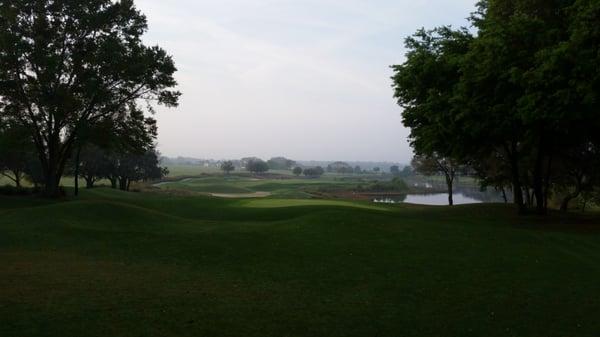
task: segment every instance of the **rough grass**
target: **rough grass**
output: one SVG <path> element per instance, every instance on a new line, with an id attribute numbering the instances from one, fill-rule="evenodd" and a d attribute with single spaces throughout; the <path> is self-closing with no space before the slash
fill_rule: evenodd
<path id="1" fill-rule="evenodd" d="M 514 217 L 512 209 L 501 205 L 480 205 L 455 207 L 379 206 L 382 210 L 351 202 L 268 200 L 226 200 L 203 197 L 180 197 L 155 194 L 123 193 L 106 189 L 84 191 L 80 199 L 57 202 L 27 198 L 0 198 L 0 336 L 443 336 L 596 336 L 600 328 L 600 229 L 597 216 Z"/>

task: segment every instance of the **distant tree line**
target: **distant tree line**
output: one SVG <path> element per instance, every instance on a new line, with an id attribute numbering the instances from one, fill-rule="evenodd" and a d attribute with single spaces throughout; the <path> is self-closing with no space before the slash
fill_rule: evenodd
<path id="1" fill-rule="evenodd" d="M 572 200 L 578 197 L 594 198 L 600 187 L 600 120 L 600 32 L 597 28 L 600 16 L 600 2 L 589 0 L 485 0 L 478 3 L 477 10 L 470 19 L 476 31 L 441 27 L 428 31 L 423 29 L 406 39 L 407 59 L 403 64 L 393 66 L 395 95 L 403 110 L 403 123 L 411 129 L 410 140 L 418 158 L 436 161 L 454 169 L 464 166 L 481 179 L 483 185 L 512 191 L 514 203 L 522 214 L 532 209 L 539 213 L 546 213 L 550 199 L 561 199 L 561 208 L 566 210 Z M 449 170 L 447 177 L 451 183 L 453 173 Z"/>

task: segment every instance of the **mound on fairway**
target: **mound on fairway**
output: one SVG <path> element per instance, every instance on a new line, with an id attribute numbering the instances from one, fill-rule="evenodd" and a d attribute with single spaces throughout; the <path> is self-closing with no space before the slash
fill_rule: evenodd
<path id="1" fill-rule="evenodd" d="M 360 203 L 313 200 L 231 200 L 200 196 L 188 197 L 119 192 L 106 189 L 84 191 L 79 199 L 58 202 L 25 198 L 0 198 L 0 337 L 45 336 L 418 336 L 596 336 L 600 329 L 600 236 L 598 216 L 515 217 L 511 208 L 500 205 L 482 205 L 451 208 L 373 205 Z"/>

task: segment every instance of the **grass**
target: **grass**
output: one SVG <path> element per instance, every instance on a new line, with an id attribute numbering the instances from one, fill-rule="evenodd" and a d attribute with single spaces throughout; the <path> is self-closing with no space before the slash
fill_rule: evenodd
<path id="1" fill-rule="evenodd" d="M 216 175 L 209 175 L 207 176 L 192 178 L 186 178 L 182 180 L 163 183 L 159 186 L 164 189 L 169 189 L 189 191 L 209 194 L 214 193 L 245 194 L 257 192 L 269 192 L 273 198 L 292 199 L 305 199 L 314 197 L 309 193 L 324 188 L 337 187 L 344 187 L 352 189 L 357 186 L 357 182 L 352 180 L 348 181 L 340 180 L 335 177 L 327 176 L 317 179 L 295 178 L 290 177 L 257 179 L 249 176 L 241 176 L 233 175 L 228 177 Z"/>
<path id="2" fill-rule="evenodd" d="M 600 328 L 600 229 L 597 215 L 554 215 L 548 218 L 516 217 L 511 208 L 500 205 L 481 205 L 450 208 L 401 205 L 389 206 L 321 200 L 289 200 L 283 199 L 229 200 L 205 197 L 183 197 L 97 189 L 83 192 L 79 199 L 59 202 L 26 198 L 0 198 L 0 336 L 451 336 L 596 336 Z"/>

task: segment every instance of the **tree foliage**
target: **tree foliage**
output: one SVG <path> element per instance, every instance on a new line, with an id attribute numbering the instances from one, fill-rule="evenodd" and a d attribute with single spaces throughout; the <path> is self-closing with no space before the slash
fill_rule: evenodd
<path id="1" fill-rule="evenodd" d="M 303 173 L 303 169 L 300 167 L 298 166 L 293 169 L 293 173 L 295 176 L 299 176 Z"/>
<path id="2" fill-rule="evenodd" d="M 306 177 L 311 178 L 318 178 L 322 176 L 325 172 L 325 170 L 320 166 L 319 166 L 312 168 L 308 168 L 304 169 L 303 173 Z"/>
<path id="3" fill-rule="evenodd" d="M 393 67 L 395 95 L 403 109 L 403 123 L 411 129 L 411 144 L 419 156 L 444 158 L 473 167 L 484 184 L 513 191 L 513 200 L 522 213 L 529 206 L 541 214 L 547 210 L 549 198 L 565 189 L 578 194 L 577 182 L 572 181 L 564 187 L 566 164 L 575 153 L 583 154 L 581 149 L 597 147 L 596 135 L 600 122 L 598 99 L 600 78 L 598 64 L 600 32 L 597 28 L 600 6 L 597 1 L 583 0 L 489 0 L 480 2 L 471 20 L 477 32 L 443 27 L 429 31 L 421 30 L 406 40 L 407 61 Z M 590 182 L 589 172 L 584 180 Z"/>
<path id="4" fill-rule="evenodd" d="M 246 169 L 251 172 L 257 174 L 263 173 L 269 171 L 269 165 L 264 161 L 260 159 L 252 159 L 248 161 L 246 165 Z"/>
<path id="5" fill-rule="evenodd" d="M 293 168 L 296 164 L 296 162 L 292 160 L 288 159 L 284 157 L 274 157 L 267 161 L 268 165 L 271 170 L 289 170 Z"/>
<path id="6" fill-rule="evenodd" d="M 172 59 L 162 48 L 145 46 L 141 39 L 147 28 L 146 17 L 136 9 L 132 0 L 113 1 L 108 0 L 37 0 L 7 1 L 0 0 L 0 113 L 2 118 L 19 124 L 30 132 L 45 179 L 46 195 L 57 196 L 59 183 L 74 147 L 84 128 L 93 128 L 104 119 L 112 119 L 123 111 L 126 106 L 141 101 L 152 102 L 169 106 L 177 105 L 179 92 L 171 90 L 176 84 L 173 74 L 176 70 Z"/>
<path id="7" fill-rule="evenodd" d="M 220 169 L 228 175 L 233 171 L 235 170 L 235 167 L 232 161 L 225 161 L 221 164 Z"/>
<path id="8" fill-rule="evenodd" d="M 442 175 L 445 179 L 448 191 L 448 202 L 451 207 L 454 203 L 453 198 L 453 185 L 458 174 L 461 169 L 461 165 L 457 161 L 450 158 L 440 156 L 435 153 L 427 156 L 418 155 L 413 158 L 411 165 L 414 169 L 417 172 L 427 176 Z"/>

